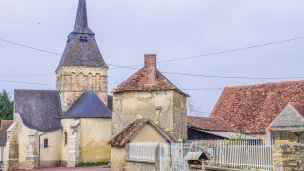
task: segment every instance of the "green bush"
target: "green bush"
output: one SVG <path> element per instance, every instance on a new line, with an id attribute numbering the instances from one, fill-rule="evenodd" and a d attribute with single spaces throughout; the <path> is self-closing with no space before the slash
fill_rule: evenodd
<path id="1" fill-rule="evenodd" d="M 99 162 L 85 162 L 76 164 L 76 167 L 86 167 L 97 166 L 101 166 L 108 165 L 108 161 L 101 161 Z"/>

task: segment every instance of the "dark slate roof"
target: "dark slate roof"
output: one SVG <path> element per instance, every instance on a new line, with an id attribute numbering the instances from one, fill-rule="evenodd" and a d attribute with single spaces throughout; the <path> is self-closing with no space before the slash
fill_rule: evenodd
<path id="1" fill-rule="evenodd" d="M 75 22 L 74 31 L 76 33 L 83 33 L 94 34 L 90 28 L 88 26 L 87 7 L 86 9 L 86 0 L 79 0 L 78 11 L 77 9 L 77 14 Z"/>
<path id="2" fill-rule="evenodd" d="M 84 93 L 78 98 L 78 99 L 67 111 L 65 115 L 65 118 L 111 118 L 112 116 L 112 112 L 99 98 L 93 91 L 88 91 Z"/>
<path id="3" fill-rule="evenodd" d="M 59 92 L 57 91 L 33 90 L 15 90 L 14 96 L 15 104 L 15 112 L 19 113 L 23 123 L 30 128 L 40 131 L 47 132 L 55 131 L 62 128 L 60 118 L 61 120 L 61 114 L 62 112 L 60 99 Z"/>
<path id="4" fill-rule="evenodd" d="M 108 68 L 101 54 L 96 41 L 94 34 L 88 26 L 87 12 L 86 5 L 86 0 L 79 0 L 79 4 L 76 18 L 74 31 L 69 35 L 66 47 L 61 59 L 57 69 L 58 69 L 62 66 L 78 66 L 97 67 L 101 67 Z"/>
<path id="5" fill-rule="evenodd" d="M 279 114 L 286 106 L 289 102 L 293 102 L 297 103 L 304 104 L 304 81 L 286 81 L 282 82 L 268 83 L 254 85 L 229 87 L 225 88 L 217 103 L 214 108 L 210 117 L 223 119 L 227 124 L 237 131 L 241 131 L 245 129 L 247 133 L 264 133 L 266 129 L 270 124 Z"/>
<path id="6" fill-rule="evenodd" d="M 13 124 L 13 120 L 1 120 L 1 124 L 0 137 L 0 146 L 6 146 L 7 138 L 7 129 Z"/>
<path id="7" fill-rule="evenodd" d="M 113 137 L 109 143 L 110 144 L 114 146 L 123 146 L 131 140 L 145 125 L 149 123 L 150 124 L 161 134 L 169 141 L 172 142 L 177 142 L 177 140 L 168 133 L 164 131 L 156 125 L 151 120 L 147 119 L 136 119 L 120 132 L 115 136 Z"/>

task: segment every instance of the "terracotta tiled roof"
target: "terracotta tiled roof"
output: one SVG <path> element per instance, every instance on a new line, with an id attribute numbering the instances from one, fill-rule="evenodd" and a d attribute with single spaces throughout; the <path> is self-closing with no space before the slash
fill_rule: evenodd
<path id="1" fill-rule="evenodd" d="M 148 62 L 146 62 L 145 66 L 138 71 L 133 75 L 114 89 L 112 92 L 115 93 L 129 91 L 157 91 L 170 90 L 174 90 L 183 94 L 186 96 L 190 96 L 183 92 L 179 89 L 164 76 L 161 72 L 157 70 L 156 66 L 156 62 L 155 60 L 153 64 L 151 64 Z M 156 55 L 145 55 L 145 61 L 147 61 L 149 57 L 153 56 L 156 61 Z M 153 72 L 150 71 L 152 70 Z"/>
<path id="2" fill-rule="evenodd" d="M 223 120 L 219 118 L 215 118 L 199 117 L 188 116 L 187 118 L 188 124 L 189 126 L 204 130 L 215 131 L 233 131 L 232 127 L 231 127 Z"/>
<path id="3" fill-rule="evenodd" d="M 6 132 L 9 127 L 13 124 L 13 120 L 1 120 L 1 124 L 0 137 L 0 146 L 6 146 L 7 136 L 7 132 Z"/>
<path id="4" fill-rule="evenodd" d="M 296 103 L 292 102 L 288 103 L 301 115 L 304 117 L 304 104 Z"/>
<path id="5" fill-rule="evenodd" d="M 172 142 L 176 142 L 175 138 L 171 137 L 171 135 L 165 132 L 158 127 L 151 121 L 148 119 L 136 119 L 124 129 L 115 136 L 112 139 L 109 143 L 110 144 L 114 146 L 123 146 L 131 140 L 147 123 L 149 123 L 157 129 L 168 141 Z"/>
<path id="6" fill-rule="evenodd" d="M 285 81 L 287 82 L 268 83 L 255 85 L 230 87 L 225 88 L 216 105 L 210 117 L 213 118 L 222 118 L 232 127 L 237 130 L 243 130 L 245 129 L 247 133 L 264 133 L 267 127 L 278 115 L 289 102 L 294 102 L 304 104 L 304 81 Z"/>

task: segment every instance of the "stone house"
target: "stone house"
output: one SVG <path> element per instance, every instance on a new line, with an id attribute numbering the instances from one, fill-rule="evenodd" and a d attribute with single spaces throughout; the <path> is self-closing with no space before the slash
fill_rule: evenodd
<path id="1" fill-rule="evenodd" d="M 3 163 L 4 161 L 5 156 L 7 155 L 6 151 L 7 151 L 6 147 L 7 137 L 7 131 L 9 127 L 13 124 L 13 120 L 1 120 L 0 137 L 0 162 Z"/>
<path id="2" fill-rule="evenodd" d="M 281 131 L 272 133 L 276 138 L 274 139 L 290 137 L 291 139 L 295 139 L 297 133 L 295 131 L 300 131 L 299 125 L 302 125 L 302 109 L 301 105 L 304 104 L 304 95 L 303 93 L 304 81 L 286 81 L 282 82 L 268 83 L 254 85 L 242 86 L 226 87 L 223 92 L 209 117 L 212 118 L 222 119 L 237 132 L 243 132 L 250 136 L 253 136 L 264 140 L 271 139 L 270 131 Z M 293 119 L 284 120 L 291 115 Z M 283 119 L 284 123 L 282 126 L 282 121 Z M 269 135 L 266 136 L 267 131 Z M 297 120 L 297 122 L 293 121 Z"/>
<path id="3" fill-rule="evenodd" d="M 112 128 L 111 154 L 111 164 L 112 170 L 126 167 L 125 154 L 127 148 L 126 143 L 132 140 L 138 142 L 162 142 L 169 141 L 168 137 L 172 137 L 177 141 L 182 142 L 187 140 L 187 99 L 188 95 L 180 90 L 167 79 L 156 67 L 156 55 L 152 54 L 146 54 L 144 60 L 145 64 L 143 68 L 142 68 L 129 78 L 118 86 L 113 91 L 113 105 Z M 148 119 L 150 122 L 143 122 L 145 126 L 141 129 L 139 131 L 133 139 L 129 139 L 126 135 L 133 134 L 132 124 L 136 123 L 136 119 Z M 123 138 L 126 142 L 121 145 L 114 142 L 120 142 L 118 140 Z M 146 138 L 136 138 L 136 136 L 141 136 Z M 148 139 L 147 135 L 156 135 L 149 137 Z"/>
<path id="4" fill-rule="evenodd" d="M 95 39 L 95 35 L 88 26 L 86 4 L 86 0 L 79 0 L 77 13 L 74 30 L 69 34 L 66 47 L 56 71 L 56 90 L 15 90 L 14 98 L 15 102 L 14 118 L 14 122 L 7 131 L 8 135 L 7 146 L 8 154 L 5 163 L 6 170 L 25 169 L 31 169 L 41 167 L 69 166 L 73 167 L 80 162 L 110 160 L 110 146 L 108 143 L 111 139 L 111 123 L 112 111 L 107 107 L 108 101 L 108 97 L 107 93 L 108 89 L 108 68 L 100 52 Z"/>

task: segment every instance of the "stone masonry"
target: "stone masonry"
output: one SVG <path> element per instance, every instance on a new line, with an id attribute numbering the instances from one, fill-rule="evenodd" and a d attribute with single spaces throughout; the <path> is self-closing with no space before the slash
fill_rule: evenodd
<path id="1" fill-rule="evenodd" d="M 68 162 L 67 166 L 70 167 L 75 167 L 76 165 L 77 164 L 81 162 L 81 153 L 80 148 L 81 146 L 80 141 L 81 143 L 80 134 L 80 124 L 78 124 L 74 126 L 71 126 L 71 133 L 69 137 L 69 149 L 68 153 L 69 155 Z"/>
<path id="2" fill-rule="evenodd" d="M 26 166 L 26 170 L 29 170 L 38 168 L 38 152 L 36 146 L 37 148 L 37 135 L 35 134 L 33 135 L 29 135 L 28 145 L 27 149 Z"/>
<path id="3" fill-rule="evenodd" d="M 6 145 L 7 149 L 7 157 L 5 160 L 5 170 L 15 170 L 19 169 L 19 152 L 18 135 L 18 125 L 19 124 L 15 123 L 11 125 L 11 126 L 7 131 L 7 141 Z"/>
<path id="4" fill-rule="evenodd" d="M 277 171 L 303 171 L 304 169 L 304 144 L 300 144 L 295 142 L 282 141 L 278 141 L 275 145 L 274 150 L 274 170 Z"/>
<path id="5" fill-rule="evenodd" d="M 60 91 L 60 95 L 62 103 L 63 110 L 67 110 L 78 98 L 83 92 L 93 90 L 103 102 L 103 103 L 107 105 L 108 78 L 108 68 L 98 67 L 95 68 L 91 67 L 79 67 L 81 66 L 65 67 L 66 66 L 59 68 L 56 72 L 56 90 Z"/>

